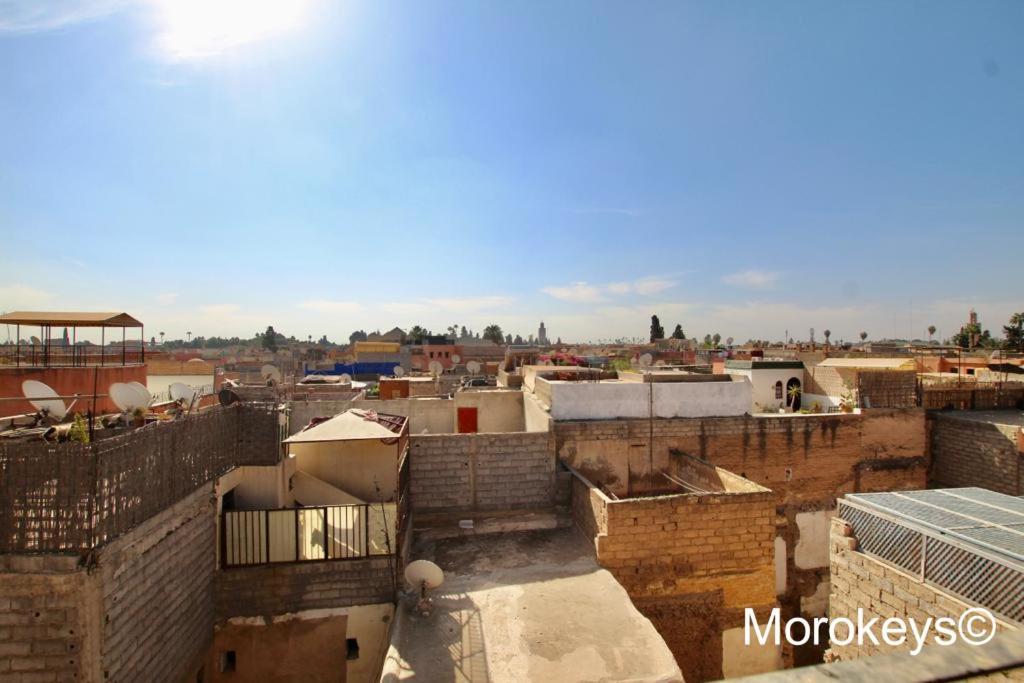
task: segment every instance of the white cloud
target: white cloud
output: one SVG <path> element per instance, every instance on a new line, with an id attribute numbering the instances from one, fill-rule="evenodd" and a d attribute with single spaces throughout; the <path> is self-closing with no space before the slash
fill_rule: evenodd
<path id="1" fill-rule="evenodd" d="M 54 30 L 109 15 L 126 5 L 125 0 L 0 0 L 0 32 L 9 32 L 28 33 Z"/>
<path id="2" fill-rule="evenodd" d="M 0 310 L 15 310 L 23 308 L 30 308 L 44 303 L 54 298 L 53 294 L 33 287 L 21 284 L 13 284 L 5 286 L 0 286 Z"/>
<path id="3" fill-rule="evenodd" d="M 758 289 L 770 288 L 776 284 L 780 276 L 778 272 L 759 270 L 747 270 L 726 275 L 722 279 L 723 282 L 734 286 Z"/>
<path id="4" fill-rule="evenodd" d="M 585 282 L 578 282 L 564 286 L 552 286 L 544 287 L 541 291 L 557 299 L 578 303 L 599 303 L 607 300 L 609 296 L 622 296 L 630 294 L 637 294 L 648 296 L 662 292 L 677 285 L 677 281 L 668 277 L 649 276 L 637 280 L 616 282 L 605 284 L 592 285 Z"/>
<path id="5" fill-rule="evenodd" d="M 504 296 L 480 296 L 480 297 L 446 298 L 427 299 L 425 304 L 441 310 L 461 313 L 500 309 L 510 306 L 515 302 L 515 298 Z"/>
<path id="6" fill-rule="evenodd" d="M 162 305 L 170 305 L 176 302 L 178 295 L 177 293 L 162 293 L 157 296 L 157 301 Z"/>
<path id="7" fill-rule="evenodd" d="M 564 286 L 552 286 L 544 287 L 541 291 L 557 299 L 578 303 L 590 303 L 599 302 L 604 300 L 600 287 L 587 284 L 586 282 L 579 282 Z"/>
<path id="8" fill-rule="evenodd" d="M 316 311 L 323 313 L 353 313 L 362 310 L 362 305 L 357 302 L 326 300 L 311 300 L 300 303 L 299 307 L 304 309 Z"/>
<path id="9" fill-rule="evenodd" d="M 199 309 L 202 314 L 208 316 L 225 316 L 237 313 L 240 309 L 239 305 L 231 304 L 213 304 L 202 306 Z"/>

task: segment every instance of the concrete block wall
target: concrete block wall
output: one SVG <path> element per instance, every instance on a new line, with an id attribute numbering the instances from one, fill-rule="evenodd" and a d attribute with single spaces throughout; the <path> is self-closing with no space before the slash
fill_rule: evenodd
<path id="1" fill-rule="evenodd" d="M 98 638 L 99 613 L 89 613 L 87 597 L 96 593 L 85 572 L 79 569 L 76 557 L 50 555 L 28 556 L 0 556 L 0 633 L 0 682 L 15 683 L 98 680 L 98 647 L 91 639 Z"/>
<path id="2" fill-rule="evenodd" d="M 101 650 L 103 678 L 108 681 L 181 680 L 198 666 L 212 639 L 214 619 L 213 594 L 216 569 L 215 536 L 215 503 L 212 486 L 208 484 L 102 549 L 98 557 L 103 617 Z"/>
<path id="3" fill-rule="evenodd" d="M 1024 455 L 1019 448 L 1017 438 L 1021 427 L 965 418 L 954 413 L 931 413 L 930 418 L 930 430 L 932 465 L 929 482 L 932 487 L 943 488 L 977 486 L 1010 495 L 1024 495 Z"/>
<path id="4" fill-rule="evenodd" d="M 880 622 L 891 617 L 916 620 L 920 626 L 929 618 L 947 617 L 958 620 L 971 606 L 949 593 L 921 581 L 918 577 L 858 551 L 856 539 L 849 524 L 837 517 L 832 519 L 830 531 L 830 559 L 831 591 L 829 603 L 829 619 L 846 618 L 857 624 L 857 609 L 863 610 L 865 622 L 878 616 Z M 861 644 L 855 640 L 848 645 L 832 644 L 826 654 L 826 661 L 846 660 L 899 651 L 909 651 L 914 643 L 910 640 L 902 646 L 893 646 L 882 642 L 879 628 L 874 631 L 879 641 L 877 646 L 866 637 Z M 997 631 L 1017 630 L 1016 626 L 997 619 Z M 844 636 L 847 632 L 840 630 L 839 635 Z"/>
<path id="5" fill-rule="evenodd" d="M 222 622 L 233 617 L 260 616 L 266 617 L 319 609 L 329 609 L 388 602 L 394 599 L 394 583 L 392 564 L 387 557 L 319 562 L 289 563 L 237 568 L 220 571 L 216 577 L 216 621 Z"/>
<path id="6" fill-rule="evenodd" d="M 502 434 L 413 435 L 410 439 L 410 469 L 413 512 L 435 512 L 465 510 L 490 510 L 543 508 L 555 505 L 557 492 L 555 458 L 550 434 L 546 432 L 522 432 Z"/>

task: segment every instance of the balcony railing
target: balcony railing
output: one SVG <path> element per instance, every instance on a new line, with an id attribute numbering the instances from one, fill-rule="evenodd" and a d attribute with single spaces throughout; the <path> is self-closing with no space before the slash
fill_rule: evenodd
<path id="1" fill-rule="evenodd" d="M 0 344 L 0 365 L 31 367 L 57 367 L 114 366 L 140 364 L 145 362 L 145 354 L 143 348 L 136 346 L 120 348 L 107 346 L 89 345 L 66 346 L 60 345 L 26 344 Z"/>
<path id="2" fill-rule="evenodd" d="M 280 563 L 357 559 L 396 554 L 396 529 L 398 525 L 398 506 L 394 503 L 359 504 L 309 507 L 269 510 L 225 511 L 221 517 L 221 565 L 225 568 Z"/>

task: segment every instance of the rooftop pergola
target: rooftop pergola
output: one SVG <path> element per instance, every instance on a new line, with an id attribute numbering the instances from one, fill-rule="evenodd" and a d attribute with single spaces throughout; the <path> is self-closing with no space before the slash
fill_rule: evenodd
<path id="1" fill-rule="evenodd" d="M 18 366 L 54 366 L 125 365 L 145 362 L 145 349 L 144 326 L 139 320 L 124 312 L 63 312 L 18 311 L 0 315 L 0 324 L 16 326 L 15 344 L 6 346 L 0 356 L 1 361 Z M 92 344 L 80 345 L 77 339 L 77 328 L 99 328 L 102 333 L 98 353 Z M 121 352 L 108 361 L 106 333 L 108 328 L 121 328 Z M 22 344 L 21 329 L 23 325 L 29 327 L 38 327 L 40 332 L 39 343 Z M 139 351 L 128 352 L 127 328 L 137 328 L 141 331 Z M 66 343 L 54 344 L 52 331 L 54 327 L 71 329 L 71 336 Z"/>

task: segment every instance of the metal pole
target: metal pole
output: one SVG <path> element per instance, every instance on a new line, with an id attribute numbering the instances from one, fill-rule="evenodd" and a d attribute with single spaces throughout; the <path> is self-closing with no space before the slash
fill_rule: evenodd
<path id="1" fill-rule="evenodd" d="M 122 366 L 126 366 L 126 328 L 122 326 Z"/>
<path id="2" fill-rule="evenodd" d="M 105 365 L 105 327 L 101 327 L 101 349 L 100 353 L 101 357 L 101 361 L 100 365 Z"/>

